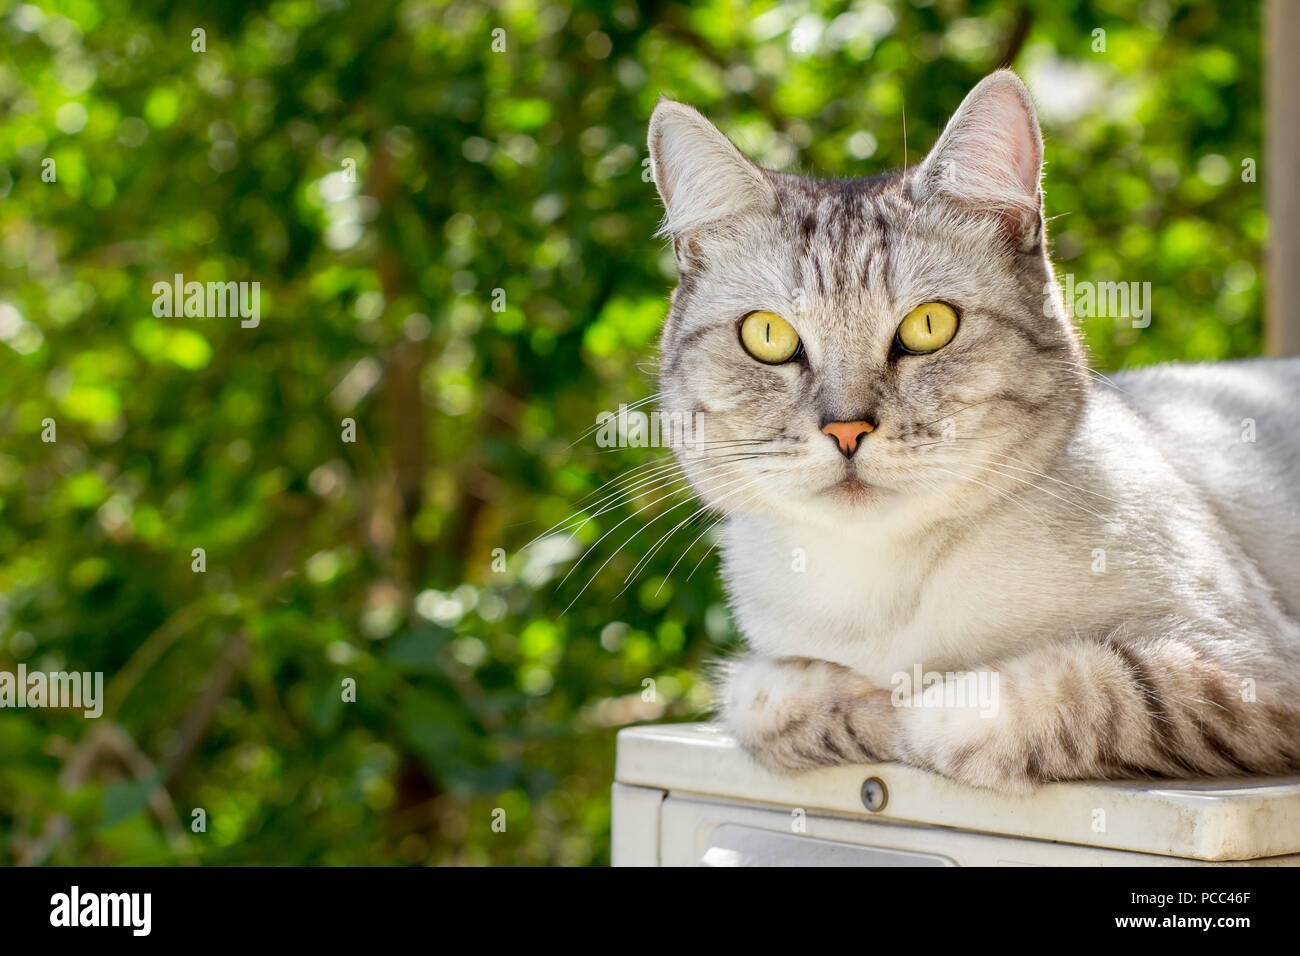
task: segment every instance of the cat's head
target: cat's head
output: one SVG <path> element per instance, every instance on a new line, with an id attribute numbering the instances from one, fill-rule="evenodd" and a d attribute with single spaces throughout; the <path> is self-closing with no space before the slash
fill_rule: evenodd
<path id="1" fill-rule="evenodd" d="M 1042 140 L 1029 92 L 1012 72 L 990 74 L 966 97 L 928 156 L 916 167 L 869 178 L 821 181 L 760 169 L 693 108 L 665 99 L 649 122 L 649 150 L 654 178 L 666 209 L 663 232 L 672 238 L 680 279 L 661 338 L 660 394 L 665 413 L 702 424 L 678 457 L 703 500 L 725 511 L 776 513 L 826 521 L 871 519 L 892 508 L 933 515 L 981 507 L 1047 464 L 1074 430 L 1083 404 L 1082 350 L 1056 290 L 1047 253 L 1041 194 Z"/>

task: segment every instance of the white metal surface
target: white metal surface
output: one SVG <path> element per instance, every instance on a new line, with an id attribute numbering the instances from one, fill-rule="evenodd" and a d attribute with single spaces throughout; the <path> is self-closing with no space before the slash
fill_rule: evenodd
<path id="1" fill-rule="evenodd" d="M 614 866 L 661 866 L 660 850 L 661 840 L 661 804 L 666 794 L 661 790 L 614 783 L 612 798 L 612 820 L 611 861 Z"/>
<path id="2" fill-rule="evenodd" d="M 627 728 L 619 733 L 614 806 L 615 865 L 763 865 L 774 860 L 830 865 L 1075 864 L 1121 865 L 1256 860 L 1263 864 L 1300 865 L 1300 848 L 1300 777 L 1229 780 L 1052 783 L 1027 796 L 1013 797 L 967 787 L 915 768 L 889 763 L 828 768 L 785 779 L 757 767 L 721 730 L 701 723 Z M 865 810 L 860 795 L 863 781 L 874 776 L 884 783 L 889 800 L 879 813 Z M 852 852 L 809 839 L 859 847 Z"/>

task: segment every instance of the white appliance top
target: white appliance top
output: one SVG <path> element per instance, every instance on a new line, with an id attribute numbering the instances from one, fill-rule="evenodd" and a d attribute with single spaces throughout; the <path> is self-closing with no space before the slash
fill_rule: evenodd
<path id="1" fill-rule="evenodd" d="M 1113 781 L 1051 783 L 1026 796 L 1009 796 L 960 784 L 926 771 L 891 762 L 825 768 L 789 777 L 779 777 L 758 766 L 723 731 L 707 723 L 630 727 L 618 733 L 616 780 L 621 783 L 866 819 L 952 827 L 981 832 L 1214 861 L 1241 860 L 1300 853 L 1300 776 L 1223 779 Z M 877 813 L 865 809 L 862 796 L 863 782 L 874 777 L 883 782 L 888 800 Z"/>

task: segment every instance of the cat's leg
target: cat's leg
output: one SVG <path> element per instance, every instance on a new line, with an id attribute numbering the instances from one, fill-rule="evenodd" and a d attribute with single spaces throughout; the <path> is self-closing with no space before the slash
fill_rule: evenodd
<path id="1" fill-rule="evenodd" d="M 1300 695 L 1279 693 L 1276 675 L 1286 670 L 1281 662 L 1259 662 L 1258 673 L 1219 661 L 1197 647 L 1214 645 L 1172 637 L 1139 641 L 1115 635 L 1104 641 L 1070 641 L 1032 651 L 984 672 L 998 677 L 992 701 L 972 699 L 968 674 L 955 674 L 908 699 L 876 687 L 847 667 L 816 659 L 746 657 L 729 665 L 719 687 L 720 719 L 757 762 L 779 773 L 829 765 L 899 759 L 972 785 L 1019 793 L 1051 780 L 1276 773 L 1300 770 Z"/>
<path id="2" fill-rule="evenodd" d="M 756 761 L 774 772 L 786 773 L 840 763 L 860 763 L 894 758 L 893 733 L 898 710 L 891 706 L 889 692 L 875 688 L 851 669 L 823 660 L 801 657 L 769 658 L 753 655 L 722 664 L 718 682 L 719 719 Z"/>
<path id="3" fill-rule="evenodd" d="M 1300 703 L 1294 693 L 1280 691 L 1277 676 L 1287 670 L 1280 661 L 1227 665 L 1202 649 L 1216 646 L 1211 641 L 1169 637 L 1140 640 L 1114 635 L 1104 641 L 1062 643 L 1030 652 L 993 669 L 999 675 L 996 711 L 992 715 L 975 708 L 938 706 L 936 689 L 930 689 L 931 704 L 914 700 L 899 713 L 896 742 L 897 758 L 973 785 L 1017 793 L 1051 780 L 1276 773 L 1300 769 Z"/>

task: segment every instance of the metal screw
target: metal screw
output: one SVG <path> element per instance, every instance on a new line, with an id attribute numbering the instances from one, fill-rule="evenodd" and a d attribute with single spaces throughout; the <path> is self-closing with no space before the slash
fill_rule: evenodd
<path id="1" fill-rule="evenodd" d="M 887 790 L 882 780 L 875 776 L 864 781 L 861 788 L 860 794 L 863 805 L 871 812 L 878 812 L 884 809 L 888 800 Z"/>

